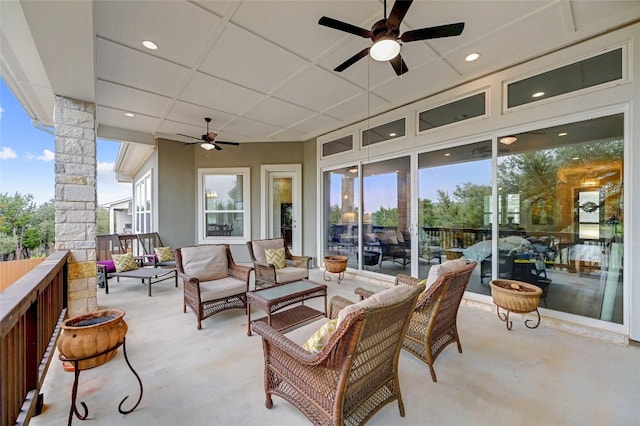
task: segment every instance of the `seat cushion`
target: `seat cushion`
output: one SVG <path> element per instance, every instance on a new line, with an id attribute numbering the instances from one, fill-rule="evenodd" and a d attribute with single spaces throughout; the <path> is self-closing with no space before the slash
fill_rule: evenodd
<path id="1" fill-rule="evenodd" d="M 185 274 L 197 278 L 201 281 L 209 281 L 224 278 L 228 276 L 228 266 L 226 250 L 225 246 L 221 245 L 210 245 L 206 246 L 186 247 L 181 249 L 182 257 L 182 264 Z"/>
<path id="2" fill-rule="evenodd" d="M 289 282 L 296 281 L 308 278 L 309 274 L 309 270 L 307 268 L 293 267 L 284 267 L 286 268 L 276 269 L 276 278 L 278 283 Z"/>
<path id="3" fill-rule="evenodd" d="M 338 325 L 351 313 L 355 312 L 362 308 L 372 307 L 377 305 L 391 303 L 406 298 L 413 290 L 410 286 L 399 285 L 384 290 L 356 303 L 347 306 L 338 312 Z"/>
<path id="4" fill-rule="evenodd" d="M 276 269 L 280 269 L 285 267 L 286 263 L 285 252 L 284 248 L 280 248 L 278 249 L 265 249 L 265 254 L 266 262 L 273 265 Z"/>
<path id="5" fill-rule="evenodd" d="M 463 269 L 467 266 L 466 259 L 460 258 L 446 261 L 439 265 L 434 265 L 430 268 L 426 283 L 427 290 L 439 277 L 441 275 L 451 272 L 455 272 Z"/>
<path id="6" fill-rule="evenodd" d="M 117 272 L 116 271 L 115 262 L 112 260 L 102 260 L 97 262 L 98 265 L 104 266 L 107 273 Z"/>
<path id="7" fill-rule="evenodd" d="M 267 262 L 266 258 L 265 249 L 284 249 L 284 239 L 269 239 L 267 240 L 256 240 L 252 242 L 252 248 L 255 259 L 259 262 Z"/>
<path id="8" fill-rule="evenodd" d="M 124 254 L 113 254 L 112 257 L 115 266 L 116 272 L 124 272 L 137 269 L 138 265 L 134 258 L 132 253 L 128 253 Z"/>
<path id="9" fill-rule="evenodd" d="M 247 286 L 246 282 L 230 277 L 226 277 L 224 278 L 215 280 L 200 282 L 201 297 L 201 301 L 205 302 L 206 301 L 215 300 L 247 292 Z"/>

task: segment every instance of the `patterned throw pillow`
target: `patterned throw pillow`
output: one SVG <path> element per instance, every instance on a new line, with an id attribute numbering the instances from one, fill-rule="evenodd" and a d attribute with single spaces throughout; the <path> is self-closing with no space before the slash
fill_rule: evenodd
<path id="1" fill-rule="evenodd" d="M 132 253 L 127 253 L 125 254 L 113 254 L 112 258 L 115 264 L 116 272 L 123 272 L 137 269 L 138 267 L 137 263 L 133 257 Z"/>
<path id="2" fill-rule="evenodd" d="M 158 262 L 162 263 L 163 262 L 167 262 L 176 260 L 175 259 L 174 254 L 170 247 L 155 247 L 154 250 L 158 258 Z"/>
<path id="3" fill-rule="evenodd" d="M 336 331 L 338 318 L 330 320 L 321 327 L 304 343 L 302 347 L 307 351 L 311 353 L 316 353 L 321 352 L 326 345 L 333 334 Z"/>
<path id="4" fill-rule="evenodd" d="M 265 249 L 266 262 L 274 265 L 276 269 L 280 269 L 286 267 L 285 251 L 283 247 L 279 249 Z"/>

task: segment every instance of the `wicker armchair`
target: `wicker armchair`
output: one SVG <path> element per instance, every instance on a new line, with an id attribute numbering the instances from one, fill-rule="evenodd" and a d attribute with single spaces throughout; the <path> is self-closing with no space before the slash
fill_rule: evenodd
<path id="1" fill-rule="evenodd" d="M 247 242 L 248 250 L 255 269 L 255 288 L 265 287 L 284 284 L 309 278 L 309 271 L 311 264 L 311 257 L 305 256 L 296 256 L 291 254 L 282 238 L 257 240 Z M 286 262 L 285 267 L 277 269 L 273 264 L 267 263 L 265 249 L 284 249 Z"/>
<path id="2" fill-rule="evenodd" d="M 472 272 L 478 263 L 474 261 L 462 269 L 440 275 L 418 300 L 406 335 L 403 344 L 403 348 L 427 364 L 429 368 L 433 382 L 438 382 L 433 365 L 437 357 L 447 345 L 456 342 L 458 349 L 458 353 L 463 353 L 457 329 L 457 312 Z M 401 274 L 396 277 L 395 285 L 417 286 L 421 279 Z M 373 292 L 358 287 L 355 291 L 362 299 L 371 296 Z"/>
<path id="3" fill-rule="evenodd" d="M 249 289 L 249 277 L 253 268 L 235 264 L 228 244 L 215 245 L 200 246 L 177 248 L 175 252 L 178 275 L 183 281 L 184 292 L 183 313 L 188 305 L 196 316 L 198 321 L 197 330 L 202 329 L 202 320 L 219 312 L 230 309 L 240 308 L 246 311 L 247 305 L 246 293 Z"/>
<path id="4" fill-rule="evenodd" d="M 397 399 L 401 417 L 405 417 L 398 376 L 398 360 L 402 340 L 407 330 L 408 321 L 422 286 L 418 286 L 390 301 L 352 307 L 353 311 L 346 314 L 322 351 L 317 353 L 309 353 L 299 345 L 265 323 L 255 322 L 252 330 L 262 336 L 265 361 L 264 383 L 266 396 L 265 405 L 269 409 L 273 406 L 272 396 L 277 395 L 288 401 L 306 416 L 313 424 L 324 425 L 363 424 L 384 406 Z M 334 296 L 330 301 L 329 318 L 336 318 L 339 310 L 354 303 L 339 296 Z"/>

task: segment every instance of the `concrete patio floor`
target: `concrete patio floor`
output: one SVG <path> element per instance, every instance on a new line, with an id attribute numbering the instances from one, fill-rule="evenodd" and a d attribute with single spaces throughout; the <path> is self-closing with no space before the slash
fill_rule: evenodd
<path id="1" fill-rule="evenodd" d="M 405 351 L 401 352 L 399 364 L 400 384 L 407 416 L 400 418 L 397 402 L 387 405 L 369 421 L 369 425 L 635 425 L 640 423 L 640 346 L 633 344 L 628 346 L 576 335 L 548 327 L 543 317 L 541 327 L 532 330 L 525 327 L 520 317 L 513 316 L 513 329 L 509 332 L 492 310 L 461 306 L 458 324 L 464 354 L 458 354 L 455 345 L 449 346 L 434 363 L 439 382 L 433 384 L 427 366 Z M 126 344 L 129 360 L 142 379 L 144 391 L 140 405 L 129 415 L 119 414 L 117 407 L 123 397 L 130 395 L 123 408 L 129 409 L 140 394 L 137 381 L 127 366 L 121 348 L 113 360 L 103 366 L 80 372 L 78 400 L 87 403 L 89 414 L 87 421 L 72 419 L 75 425 L 309 425 L 308 420 L 287 402 L 275 396 L 273 408 L 268 410 L 264 405 L 262 345 L 258 334 L 248 338 L 246 315 L 240 310 L 226 311 L 204 320 L 202 330 L 196 330 L 196 319 L 191 311 L 182 312 L 182 283 L 178 289 L 169 281 L 153 285 L 153 297 L 147 297 L 146 287 L 135 280 L 127 279 L 119 283 L 112 279 L 108 296 L 98 288 L 99 308 L 120 308 L 126 311 L 125 319 L 129 327 Z M 64 370 L 56 355 L 48 373 L 43 390 L 45 403 L 44 412 L 31 420 L 31 425 L 62 425 L 67 423 L 74 374 Z M 329 297 L 338 294 L 355 301 L 353 290 L 360 285 L 375 289 L 376 284 L 348 276 L 338 286 L 334 277 L 328 284 Z M 311 279 L 323 283 L 322 271 L 312 270 Z M 322 299 L 313 299 L 309 305 L 321 307 Z M 252 308 L 252 316 L 261 317 L 261 310 Z"/>

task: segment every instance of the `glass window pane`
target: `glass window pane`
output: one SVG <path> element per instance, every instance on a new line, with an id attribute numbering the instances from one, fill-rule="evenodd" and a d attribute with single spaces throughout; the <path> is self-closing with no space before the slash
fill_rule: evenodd
<path id="1" fill-rule="evenodd" d="M 615 50 L 593 57 L 512 83 L 507 86 L 509 108 L 529 103 L 613 81 L 617 80 L 622 78 L 623 60 L 623 52 L 620 48 Z M 541 94 L 536 96 L 533 94 Z"/>
<path id="2" fill-rule="evenodd" d="M 202 209 L 199 213 L 198 227 L 199 243 L 204 245 L 210 242 L 231 242 L 228 238 L 221 237 L 238 237 L 238 239 L 248 239 L 250 230 L 249 225 L 245 220 L 246 209 L 245 197 L 249 197 L 249 188 L 244 186 L 248 181 L 249 169 L 200 169 L 199 174 L 199 192 L 200 196 L 199 208 Z"/>
<path id="3" fill-rule="evenodd" d="M 352 150 L 353 148 L 353 135 L 349 135 L 329 142 L 327 142 L 322 145 L 322 156 L 324 157 Z"/>
<path id="4" fill-rule="evenodd" d="M 492 162 L 491 158 L 492 146 L 491 140 L 420 154 L 418 158 L 418 204 L 419 254 L 421 261 L 419 277 L 426 277 L 431 266 L 445 260 L 465 256 L 469 259 L 478 261 L 477 272 L 472 275 L 467 290 L 483 294 L 490 294 L 488 284 L 491 274 L 491 224 Z"/>
<path id="5" fill-rule="evenodd" d="M 478 94 L 425 111 L 419 114 L 419 132 L 446 125 L 476 117 L 485 115 L 486 112 L 485 93 L 483 92 Z"/>
<path id="6" fill-rule="evenodd" d="M 609 116 L 513 135 L 517 140 L 503 150 L 498 159 L 499 237 L 500 273 L 502 277 L 532 283 L 544 289 L 541 306 L 560 311 L 622 324 L 622 300 L 623 176 L 623 114 Z"/>
<path id="7" fill-rule="evenodd" d="M 362 131 L 362 146 L 366 146 L 376 144 L 385 141 L 405 136 L 406 132 L 406 120 L 404 118 L 366 130 Z"/>

